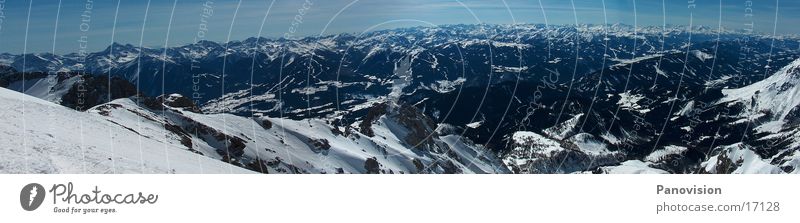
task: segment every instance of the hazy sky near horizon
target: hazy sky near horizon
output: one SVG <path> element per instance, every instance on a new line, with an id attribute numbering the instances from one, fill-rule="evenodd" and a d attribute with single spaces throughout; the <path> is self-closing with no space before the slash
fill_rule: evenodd
<path id="1" fill-rule="evenodd" d="M 113 41 L 147 47 L 179 46 L 195 42 L 201 25 L 206 25 L 205 39 L 221 42 L 259 36 L 273 38 L 281 37 L 293 30 L 295 36 L 329 35 L 346 32 L 351 33 L 401 27 L 452 24 L 489 23 L 498 24 L 525 23 L 574 24 L 602 24 L 623 23 L 637 26 L 688 25 L 691 16 L 693 25 L 702 25 L 716 28 L 719 24 L 730 29 L 746 28 L 743 24 L 753 22 L 756 31 L 771 34 L 774 26 L 777 34 L 800 34 L 800 1 L 760 0 L 696 0 L 692 1 L 622 0 L 406 0 L 176 0 L 0 0 L 0 53 L 30 53 L 55 52 L 59 54 L 76 52 L 82 49 L 92 52 L 103 50 Z M 204 13 L 204 4 L 211 5 L 212 14 Z M 310 3 L 310 7 L 304 14 L 297 11 Z M 292 25 L 295 18 L 302 19 L 302 24 Z M 87 3 L 91 3 L 91 9 L 87 11 Z M 694 8 L 690 8 L 690 2 L 695 2 Z M 83 46 L 80 39 L 87 40 Z"/>

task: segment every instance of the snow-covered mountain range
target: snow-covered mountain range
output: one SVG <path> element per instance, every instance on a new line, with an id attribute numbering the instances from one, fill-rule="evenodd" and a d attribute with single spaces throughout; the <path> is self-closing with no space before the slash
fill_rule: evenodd
<path id="1" fill-rule="evenodd" d="M 502 173 L 509 172 L 491 152 L 456 135 L 439 135 L 413 107 L 396 107 L 388 105 L 374 108 L 377 115 L 371 125 L 358 131 L 349 127 L 334 127 L 322 120 L 311 119 L 300 121 L 266 117 L 248 118 L 226 114 L 207 115 L 193 112 L 196 108 L 188 98 L 175 94 L 138 103 L 138 98 L 123 98 L 96 106 L 82 113 L 35 97 L 0 88 L 0 101 L 9 108 L 3 111 L 3 153 L 0 162 L 0 171 L 12 173 L 241 173 L 251 171 L 267 173 Z"/>
<path id="2" fill-rule="evenodd" d="M 159 159 L 103 155 L 96 172 L 196 172 L 201 169 L 198 159 L 230 166 L 228 171 L 289 173 L 797 173 L 799 136 L 796 119 L 798 71 L 798 39 L 790 36 L 772 36 L 704 27 L 634 27 L 620 24 L 608 25 L 550 26 L 533 24 L 503 25 L 478 24 L 404 28 L 363 33 L 313 37 L 296 40 L 258 38 L 222 43 L 206 41 L 158 50 L 119 43 L 80 59 L 77 54 L 57 55 L 50 54 L 0 55 L 0 86 L 28 95 L 3 90 L 4 105 L 20 108 L 8 110 L 8 117 L 50 117 L 66 120 L 73 112 L 56 104 L 79 110 L 84 119 L 112 126 L 119 139 L 141 138 L 158 146 Z M 74 150 L 137 150 L 137 144 L 115 143 L 108 131 L 80 131 L 95 139 L 104 139 L 115 146 L 93 142 L 69 146 Z M 10 142 L 21 144 L 55 132 L 25 123 L 3 127 L 8 137 L 24 135 Z M 174 153 L 201 157 L 182 164 L 195 170 L 159 165 Z M 105 160 L 136 159 L 147 168 L 110 169 Z M 5 172 L 40 171 L 18 165 L 26 155 L 8 160 Z M 46 172 L 81 172 L 60 166 L 55 159 Z M 54 152 L 58 147 L 57 140 L 36 142 Z"/>

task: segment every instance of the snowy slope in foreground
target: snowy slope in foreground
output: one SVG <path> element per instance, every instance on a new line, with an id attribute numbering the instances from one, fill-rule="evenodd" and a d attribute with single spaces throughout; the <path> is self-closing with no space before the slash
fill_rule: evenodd
<path id="1" fill-rule="evenodd" d="M 225 114 L 201 114 L 193 105 L 180 102 L 181 95 L 171 95 L 166 98 L 147 99 L 137 102 L 133 99 L 125 98 L 96 106 L 83 113 L 17 92 L 0 88 L 0 101 L 6 108 L 0 112 L 0 173 L 253 173 L 247 169 L 265 173 L 504 173 L 508 172 L 497 157 L 484 148 L 456 135 L 439 135 L 434 132 L 435 125 L 413 108 L 386 106 L 373 118 L 344 127 L 335 127 L 324 120 L 310 119 L 300 121 L 267 117 L 251 118 Z"/>
<path id="2" fill-rule="evenodd" d="M 104 118 L 119 125 L 124 129 L 136 129 L 138 133 L 148 138 L 161 139 L 171 147 L 181 148 L 209 158 L 220 160 L 255 171 L 267 173 L 504 173 L 508 172 L 499 159 L 485 149 L 455 135 L 442 136 L 434 135 L 432 126 L 427 126 L 423 119 L 414 119 L 423 115 L 414 113 L 406 114 L 393 110 L 389 105 L 376 110 L 376 114 L 384 112 L 373 119 L 343 127 L 335 127 L 326 121 L 317 119 L 295 120 L 262 117 L 252 118 L 226 114 L 203 114 L 193 112 L 183 107 L 165 105 L 161 109 L 146 105 L 141 107 L 129 98 L 116 100 L 93 108 L 87 112 Z M 415 136 L 429 136 L 415 142 Z M 180 98 L 178 94 L 169 97 Z M 406 108 L 406 113 L 414 110 Z"/>
<path id="3" fill-rule="evenodd" d="M 166 145 L 157 138 L 143 137 L 92 114 L 80 112 L 11 90 L 0 88 L 0 102 L 4 107 L 0 112 L 0 150 L 0 173 L 232 173 L 246 173 L 250 171 L 230 165 L 220 161 L 207 158 L 185 150 Z"/>

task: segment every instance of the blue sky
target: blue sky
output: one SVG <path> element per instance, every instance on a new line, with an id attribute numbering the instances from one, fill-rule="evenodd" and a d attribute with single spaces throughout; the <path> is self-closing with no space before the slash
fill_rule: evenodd
<path id="1" fill-rule="evenodd" d="M 150 47 L 177 46 L 194 42 L 201 21 L 203 5 L 208 0 L 152 0 L 148 6 L 148 0 L 93 0 L 88 31 L 83 32 L 80 27 L 87 0 L 63 0 L 59 8 L 59 0 L 0 0 L 0 52 L 19 53 L 26 52 L 31 53 L 52 52 L 55 44 L 55 52 L 60 54 L 79 51 L 80 47 L 78 40 L 84 35 L 88 41 L 87 51 L 100 51 L 112 43 L 112 29 L 115 42 L 139 45 L 144 22 L 143 46 Z M 604 9 L 602 0 L 504 0 L 455 0 L 308 0 L 313 4 L 303 17 L 303 23 L 297 26 L 296 35 L 301 36 L 335 34 L 345 32 L 358 33 L 370 28 L 383 29 L 410 26 L 425 26 L 430 24 L 495 23 L 545 23 L 545 17 L 549 24 L 574 24 L 576 19 L 578 23 L 604 24 Z M 666 24 L 688 25 L 691 12 L 694 24 L 716 27 L 721 18 L 723 26 L 730 28 L 743 28 L 743 24 L 753 20 L 757 32 L 772 33 L 777 8 L 777 34 L 800 34 L 800 1 L 759 0 L 752 3 L 752 17 L 746 17 L 747 0 L 695 0 L 696 8 L 688 9 L 689 1 L 666 1 L 664 8 L 659 0 L 638 0 L 634 11 L 634 0 L 605 0 L 605 11 L 608 23 L 637 24 L 641 26 Z M 207 21 L 209 31 L 205 39 L 216 41 L 227 41 L 230 28 L 230 40 L 239 40 L 257 36 L 266 12 L 270 9 L 261 36 L 275 38 L 287 33 L 306 0 L 275 0 L 270 10 L 271 0 L 242 0 L 231 29 L 232 20 L 240 0 L 215 0 L 213 4 L 213 14 Z M 165 44 L 169 26 L 169 40 Z M 115 12 L 119 1 L 119 14 Z"/>

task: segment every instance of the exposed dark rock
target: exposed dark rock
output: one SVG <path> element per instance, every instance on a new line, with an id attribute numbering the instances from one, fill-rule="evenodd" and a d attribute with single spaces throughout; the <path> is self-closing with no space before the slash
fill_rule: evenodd
<path id="1" fill-rule="evenodd" d="M 110 115 L 110 111 L 113 109 L 118 109 L 122 107 L 121 105 L 115 104 L 104 104 L 95 108 L 98 112 L 98 114 L 105 116 L 106 116 Z"/>
<path id="2" fill-rule="evenodd" d="M 262 173 L 269 173 L 268 168 L 267 162 L 263 160 L 260 159 L 256 159 L 249 163 L 248 162 L 247 168 L 254 171 Z"/>
<path id="3" fill-rule="evenodd" d="M 70 88 L 70 90 L 62 97 L 61 104 L 64 106 L 75 109 L 80 111 L 84 111 L 95 106 L 108 102 L 115 99 L 131 97 L 137 94 L 136 87 L 126 80 L 118 77 L 112 77 L 110 82 L 108 76 L 102 76 L 82 75 L 81 80 Z"/>
<path id="4" fill-rule="evenodd" d="M 241 157 L 244 153 L 244 149 L 246 148 L 246 145 L 244 140 L 238 137 L 228 137 L 228 139 L 229 143 L 227 143 L 227 147 L 228 151 L 227 152 L 237 157 Z"/>
<path id="5" fill-rule="evenodd" d="M 272 123 L 272 122 L 267 119 L 263 118 L 265 119 L 261 119 L 261 121 L 259 122 L 263 129 L 264 128 L 266 130 L 271 129 L 273 124 Z"/>
<path id="6" fill-rule="evenodd" d="M 265 164 L 268 166 L 272 167 L 276 167 L 282 163 L 282 161 L 280 157 L 275 157 L 275 158 L 271 160 L 267 160 Z"/>
<path id="7" fill-rule="evenodd" d="M 516 166 L 512 165 L 510 166 L 513 172 L 518 173 L 532 173 L 536 174 L 557 173 L 569 173 L 594 169 L 595 168 L 601 166 L 616 164 L 624 159 L 624 155 L 620 154 L 589 155 L 581 151 L 571 150 L 568 149 L 554 152 L 548 156 L 541 154 L 533 154 L 533 158 L 524 165 Z"/>
<path id="8" fill-rule="evenodd" d="M 309 143 L 310 143 L 318 150 L 329 150 L 331 147 L 328 140 L 326 139 L 309 139 Z"/>
<path id="9" fill-rule="evenodd" d="M 405 136 L 404 140 L 408 145 L 418 149 L 422 149 L 434 147 L 436 146 L 433 139 L 439 137 L 435 132 L 435 123 L 429 118 L 413 106 L 401 105 L 398 113 L 395 117 L 403 126 L 410 130 L 409 134 Z"/>
<path id="10" fill-rule="evenodd" d="M 412 158 L 412 162 L 416 169 L 417 173 L 421 173 L 423 172 L 425 168 L 422 162 L 418 159 L 414 158 L 413 160 Z"/>
<path id="11" fill-rule="evenodd" d="M 736 170 L 738 166 L 737 166 L 735 162 L 729 158 L 728 157 L 727 152 L 724 151 L 717 155 L 717 162 L 713 173 L 720 174 L 727 174 L 731 173 Z M 700 168 L 698 173 L 709 173 L 704 168 Z"/>
<path id="12" fill-rule="evenodd" d="M 180 143 L 191 150 L 193 146 L 191 136 L 187 133 L 180 127 L 172 124 L 166 123 L 164 126 L 166 130 L 170 131 L 171 132 L 181 138 Z"/>
<path id="13" fill-rule="evenodd" d="M 239 161 L 239 160 L 235 158 L 231 158 L 231 157 L 227 155 L 223 155 L 221 160 L 224 162 L 237 166 L 241 167 L 242 165 Z"/>
<path id="14" fill-rule="evenodd" d="M 366 173 L 369 174 L 376 174 L 380 173 L 380 164 L 377 160 L 377 158 L 373 157 L 374 158 L 369 158 L 365 161 L 364 168 L 366 169 Z"/>
<path id="15" fill-rule="evenodd" d="M 331 129 L 331 133 L 335 136 L 343 135 L 343 133 L 338 127 L 334 126 Z"/>
<path id="16" fill-rule="evenodd" d="M 48 74 L 41 72 L 35 72 L 27 73 L 17 72 L 12 68 L 4 66 L 0 66 L 0 87 L 8 87 L 12 83 L 19 81 L 36 79 L 46 77 Z"/>
<path id="17" fill-rule="evenodd" d="M 8 68 L 4 66 L 0 66 L 0 87 L 6 87 L 15 82 L 26 80 L 32 80 L 44 78 L 50 75 L 55 75 L 56 84 L 65 84 L 65 80 L 75 77 L 81 78 L 78 82 L 70 86 L 62 86 L 69 89 L 62 97 L 60 101 L 61 105 L 81 111 L 84 111 L 95 106 L 120 98 L 124 98 L 136 95 L 136 87 L 126 80 L 118 77 L 113 77 L 109 80 L 108 75 L 101 75 L 97 76 L 86 74 L 80 74 L 72 72 L 61 72 L 49 74 L 44 72 L 17 72 L 12 68 Z"/>
<path id="18" fill-rule="evenodd" d="M 388 107 L 385 103 L 379 103 L 381 104 L 376 104 L 371 107 L 366 115 L 359 125 L 359 130 L 361 133 L 370 137 L 374 137 L 374 133 L 371 127 L 373 122 L 377 120 L 381 115 L 385 114 Z"/>
<path id="19" fill-rule="evenodd" d="M 438 165 L 443 169 L 445 174 L 454 174 L 461 173 L 461 169 L 454 163 L 450 160 L 445 161 L 447 162 L 440 162 Z"/>

